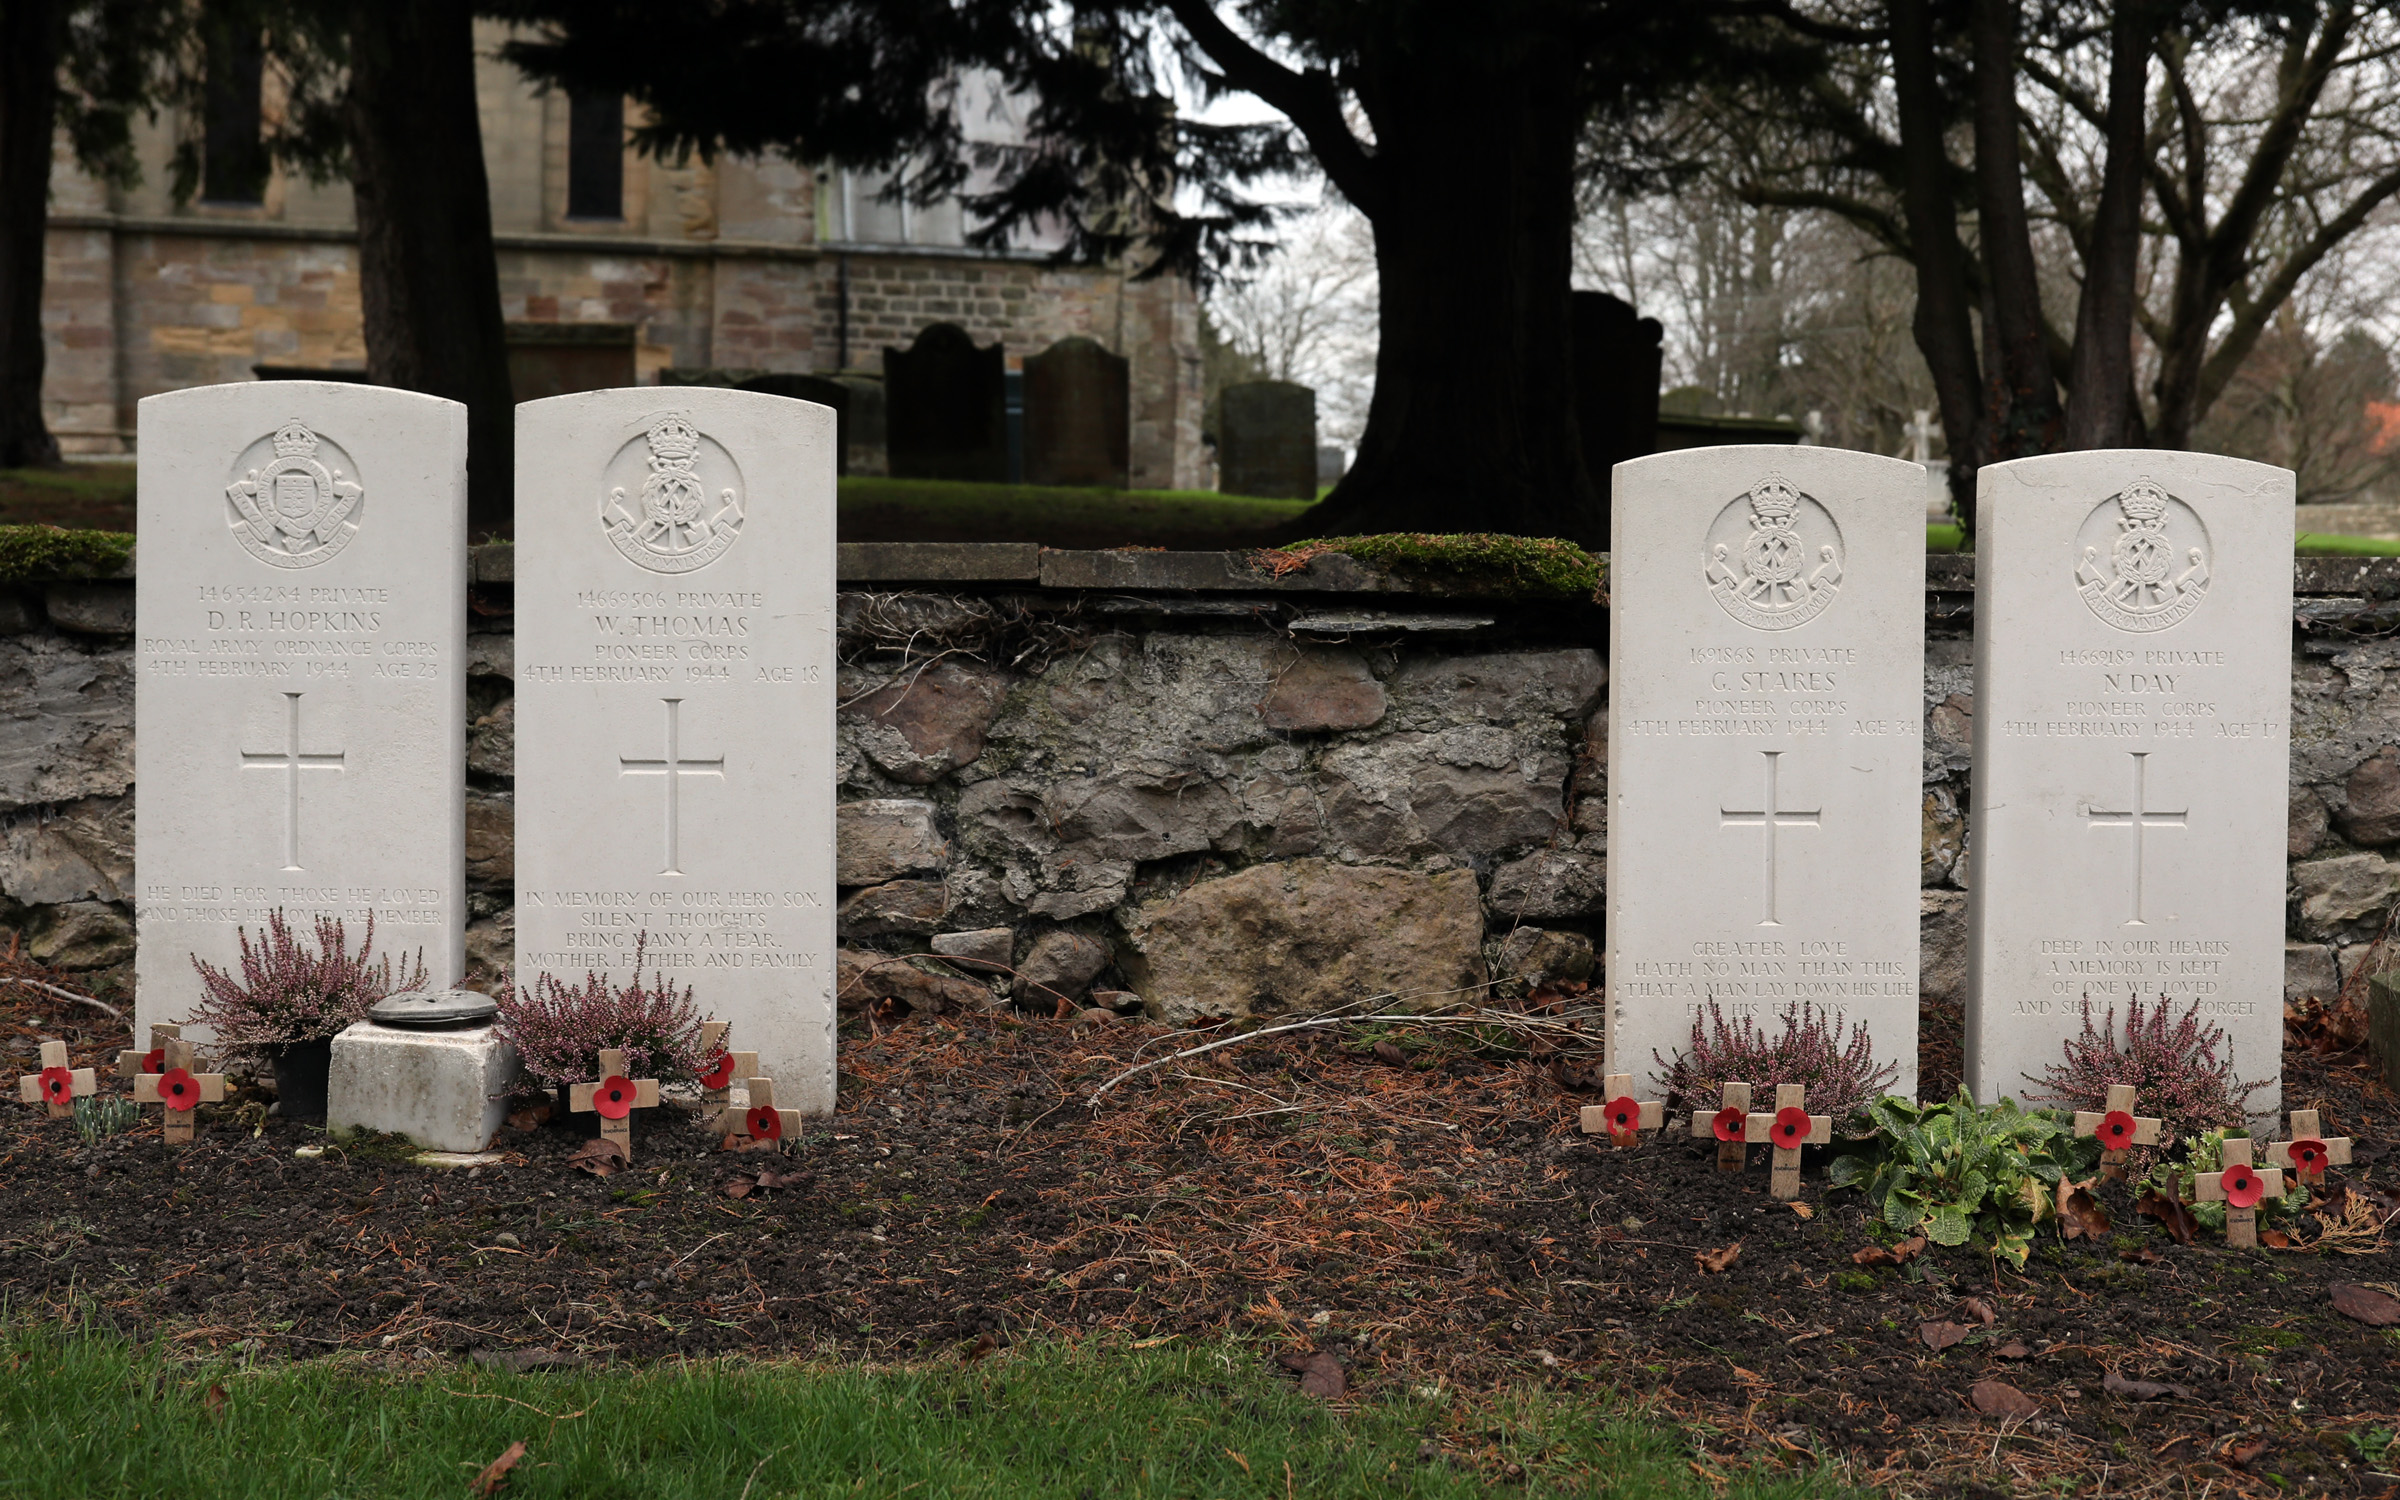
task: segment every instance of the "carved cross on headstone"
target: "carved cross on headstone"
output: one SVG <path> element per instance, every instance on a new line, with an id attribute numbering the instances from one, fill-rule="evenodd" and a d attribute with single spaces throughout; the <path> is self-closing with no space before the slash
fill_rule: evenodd
<path id="1" fill-rule="evenodd" d="M 2130 806 L 2123 810 L 2104 810 L 2086 802 L 2080 810 L 2091 828 L 2131 828 L 2133 835 L 2131 882 L 2129 897 L 2130 914 L 2122 926 L 2146 926 L 2146 862 L 2147 830 L 2154 828 L 2183 828 L 2188 826 L 2188 809 L 2169 811 L 2147 807 L 2147 761 L 2151 752 L 2128 752 L 2133 760 Z"/>
<path id="2" fill-rule="evenodd" d="M 1750 1122 L 1767 1118 L 1750 1115 L 1751 1087 L 1747 1082 L 1726 1081 L 1721 1086 L 1720 1109 L 1712 1115 L 1696 1109 L 1692 1117 L 1692 1135 L 1702 1139 L 1713 1137 L 1719 1142 L 1717 1169 L 1721 1172 L 1739 1172 L 1746 1164 L 1746 1143 L 1767 1140 L 1763 1123 L 1753 1134 Z"/>
<path id="3" fill-rule="evenodd" d="M 2226 1244 L 2240 1248 L 2254 1248 L 2257 1244 L 2255 1205 L 2263 1199 L 2284 1196 L 2283 1172 L 2277 1167 L 2256 1168 L 2252 1164 L 2253 1142 L 2246 1136 L 2228 1136 L 2222 1144 L 2222 1171 L 2196 1174 L 2195 1184 L 2197 1201 L 2226 1203 Z"/>
<path id="4" fill-rule="evenodd" d="M 39 1047 L 40 1069 L 37 1074 L 20 1076 L 20 1098 L 26 1104 L 45 1104 L 50 1120 L 71 1117 L 73 1098 L 94 1094 L 98 1088 L 94 1069 L 71 1069 L 68 1049 L 64 1041 L 43 1041 Z"/>
<path id="5" fill-rule="evenodd" d="M 2314 1184 L 2321 1181 L 2328 1165 L 2350 1165 L 2353 1140 L 2348 1137 L 2327 1137 L 2322 1134 L 2320 1112 L 2313 1110 L 2294 1110 L 2288 1115 L 2290 1139 L 2270 1143 L 2267 1148 L 2267 1161 L 2271 1166 L 2290 1169 L 2301 1184 Z"/>
<path id="6" fill-rule="evenodd" d="M 301 773 L 308 770 L 345 771 L 345 752 L 304 753 L 301 749 L 301 692 L 286 692 L 286 743 L 283 749 L 263 752 L 241 751 L 239 760 L 244 770 L 264 770 L 284 773 L 287 781 L 282 793 L 285 804 L 285 870 L 301 870 Z"/>
<path id="7" fill-rule="evenodd" d="M 1782 751 L 1764 751 L 1764 785 L 1761 809 L 1751 810 L 1720 808 L 1721 828 L 1756 827 L 1763 828 L 1764 914 L 1757 926 L 1779 925 L 1779 829 L 1787 827 L 1821 827 L 1822 808 L 1803 810 L 1781 808 L 1779 767 Z"/>
<path id="8" fill-rule="evenodd" d="M 681 699 L 661 699 L 665 709 L 664 755 L 660 758 L 620 757 L 620 776 L 662 776 L 664 788 L 664 864 L 660 874 L 680 876 L 680 782 L 688 776 L 712 776 L 722 780 L 725 774 L 725 759 L 721 756 L 710 759 L 686 758 L 681 752 L 680 713 Z"/>
<path id="9" fill-rule="evenodd" d="M 596 1112 L 600 1117 L 600 1136 L 616 1144 L 624 1161 L 632 1161 L 631 1110 L 655 1107 L 659 1101 L 659 1088 L 656 1079 L 631 1080 L 625 1076 L 626 1063 L 622 1049 L 602 1049 L 599 1054 L 600 1079 L 596 1082 L 570 1085 L 568 1102 L 571 1112 Z"/>
<path id="10" fill-rule="evenodd" d="M 741 1117 L 740 1129 L 752 1139 L 760 1141 L 780 1141 L 788 1135 L 796 1135 L 802 1127 L 798 1110 L 780 1109 L 775 1105 L 772 1078 L 750 1077 L 746 1084 L 750 1104 Z"/>
<path id="11" fill-rule="evenodd" d="M 1776 1109 L 1773 1114 L 1749 1114 L 1745 1125 L 1773 1145 L 1770 1197 L 1786 1202 L 1798 1198 L 1800 1191 L 1801 1146 L 1811 1144 L 1821 1145 L 1830 1143 L 1831 1117 L 1809 1114 L 1805 1106 L 1806 1087 L 1798 1084 L 1777 1084 Z"/>
<path id="12" fill-rule="evenodd" d="M 167 1144 L 189 1143 L 194 1136 L 194 1116 L 199 1103 L 222 1102 L 226 1088 L 224 1075 L 195 1073 L 196 1052 L 193 1044 L 177 1037 L 164 1041 L 161 1073 L 141 1073 L 134 1078 L 134 1100 L 141 1104 L 164 1105 L 163 1138 Z"/>
<path id="13" fill-rule="evenodd" d="M 159 1074 L 165 1071 L 165 1050 L 167 1043 L 181 1038 L 180 1023 L 153 1023 L 150 1034 L 151 1044 L 148 1050 L 131 1049 L 120 1051 L 116 1059 L 115 1076 L 130 1081 L 144 1074 Z"/>
<path id="14" fill-rule="evenodd" d="M 1631 1075 L 1607 1075 L 1603 1088 L 1608 1102 L 1599 1106 L 1584 1106 L 1580 1112 L 1580 1128 L 1584 1134 L 1606 1134 L 1615 1146 L 1621 1149 L 1637 1146 L 1640 1131 L 1661 1129 L 1664 1116 L 1664 1101 L 1639 1101 L 1633 1095 Z"/>
<path id="15" fill-rule="evenodd" d="M 2074 1116 L 2074 1132 L 2079 1136 L 2096 1136 L 2103 1145 L 2101 1173 L 2110 1180 L 2122 1180 L 2132 1146 L 2157 1144 L 2162 1120 L 2132 1115 L 2138 1093 L 2133 1086 L 2114 1084 L 2107 1086 L 2104 1111 L 2077 1111 Z"/>

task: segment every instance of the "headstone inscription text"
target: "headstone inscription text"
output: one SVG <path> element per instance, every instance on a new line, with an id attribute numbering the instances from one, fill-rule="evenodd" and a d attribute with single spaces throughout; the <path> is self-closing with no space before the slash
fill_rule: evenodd
<path id="1" fill-rule="evenodd" d="M 833 635 L 835 414 L 817 404 L 719 387 L 648 388 L 590 392 L 519 406 L 517 631 L 516 980 L 530 986 L 544 970 L 572 984 L 591 971 L 629 982 L 635 962 L 694 993 L 807 1113 L 829 1113 L 834 1101 Z"/>
<path id="2" fill-rule="evenodd" d="M 1980 471 L 1968 1023 L 1965 1081 L 1979 1098 L 2025 1095 L 2080 1028 L 2084 1001 L 2123 1028 L 2129 1001 L 2165 1002 L 2227 1028 L 2239 1077 L 2279 1078 L 2291 652 L 2293 481 L 2287 470 L 2201 454 L 2129 450 L 2055 455 L 1994 465 Z M 2277 1109 L 2279 1083 L 2248 1101 L 2261 1116 Z"/>
<path id="3" fill-rule="evenodd" d="M 1867 1024 L 1878 1056 L 1899 1064 L 1898 1092 L 1913 1093 L 1915 1074 L 1924 566 L 1921 468 L 1889 458 L 1818 447 L 1740 446 L 1683 450 L 1624 462 L 1613 471 L 1607 963 L 1611 1068 L 1654 1087 L 1662 1082 L 1654 1055 L 1672 1059 L 1713 1000 L 1728 1020 L 1745 1015 L 1773 1035 L 1785 1010 L 1805 1003 Z"/>
<path id="4" fill-rule="evenodd" d="M 141 806 L 137 859 L 137 1029 L 184 1018 L 200 995 L 192 955 L 229 968 L 238 962 L 237 928 L 257 932 L 277 908 L 303 933 L 316 913 L 342 917 L 355 941 L 371 911 L 378 952 L 422 953 L 436 983 L 458 979 L 464 918 L 463 778 L 466 569 L 465 407 L 425 395 L 344 383 L 282 381 L 203 386 L 141 402 L 136 716 Z"/>

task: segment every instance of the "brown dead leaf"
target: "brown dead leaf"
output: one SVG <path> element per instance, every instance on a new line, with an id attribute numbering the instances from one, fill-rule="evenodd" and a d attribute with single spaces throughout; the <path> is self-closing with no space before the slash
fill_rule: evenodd
<path id="1" fill-rule="evenodd" d="M 2164 1262 L 2164 1257 L 2154 1247 L 2144 1244 L 2129 1249 L 2121 1250 L 2117 1257 L 2124 1262 L 2146 1265 L 2155 1265 Z"/>
<path id="2" fill-rule="evenodd" d="M 1914 1236 L 1891 1246 L 1867 1246 L 1855 1252 L 1852 1258 L 1855 1265 L 1866 1266 L 1901 1265 L 1912 1259 L 1924 1249 L 1927 1242 L 1923 1236 Z"/>
<path id="3" fill-rule="evenodd" d="M 519 1131 L 531 1131 L 539 1127 L 551 1117 L 553 1107 L 547 1102 L 509 1112 L 505 1118 L 508 1126 Z"/>
<path id="4" fill-rule="evenodd" d="M 2290 1249 L 2293 1244 L 2291 1237 L 2283 1231 L 2274 1229 L 2260 1231 L 2260 1243 L 2270 1249 Z"/>
<path id="5" fill-rule="evenodd" d="M 606 1137 L 595 1137 L 580 1147 L 567 1158 L 567 1165 L 603 1178 L 614 1175 L 628 1166 L 629 1158 L 624 1147 L 618 1142 Z"/>
<path id="6" fill-rule="evenodd" d="M 1380 1061 L 1389 1066 L 1396 1067 L 1405 1067 L 1409 1064 L 1406 1056 L 1397 1046 L 1388 1041 L 1379 1040 L 1373 1044 L 1373 1055 Z"/>
<path id="7" fill-rule="evenodd" d="M 1289 1352 L 1278 1356 L 1278 1363 L 1300 1375 L 1300 1389 L 1302 1393 L 1328 1400 L 1340 1399 L 1347 1392 L 1347 1379 L 1342 1367 L 1332 1354 L 1321 1351 Z"/>
<path id="8" fill-rule="evenodd" d="M 229 1398 L 222 1384 L 213 1383 L 203 1395 L 201 1404 L 206 1415 L 213 1419 L 222 1419 L 229 1404 Z"/>
<path id="9" fill-rule="evenodd" d="M 722 1195 L 730 1199 L 739 1200 L 744 1198 L 754 1191 L 757 1185 L 754 1179 L 747 1177 L 738 1177 L 724 1183 L 720 1189 Z"/>
<path id="10" fill-rule="evenodd" d="M 1998 1321 L 1998 1314 L 1986 1300 L 1979 1298 L 1968 1298 L 1959 1303 L 1959 1316 L 1974 1319 L 1984 1326 L 1989 1327 Z"/>
<path id="11" fill-rule="evenodd" d="M 2375 1288 L 2353 1283 L 2336 1283 L 2330 1289 L 2331 1302 L 2336 1311 L 2365 1325 L 2376 1327 L 2388 1327 L 2400 1323 L 2400 1299 Z"/>
<path id="12" fill-rule="evenodd" d="M 1720 1274 L 1728 1270 L 1738 1260 L 1743 1242 L 1737 1241 L 1726 1246 L 1711 1250 L 1694 1251 L 1694 1261 L 1704 1273 Z"/>
<path id="13" fill-rule="evenodd" d="M 2179 1245 L 2190 1246 L 2196 1243 L 2199 1229 L 2198 1221 L 2189 1208 L 2176 1199 L 2159 1193 L 2155 1187 L 2145 1186 L 2135 1206 L 2139 1215 L 2157 1220 Z"/>
<path id="14" fill-rule="evenodd" d="M 2012 1341 L 1992 1351 L 1995 1358 L 2014 1361 L 2026 1359 L 2030 1354 L 2028 1347 L 2020 1341 Z"/>
<path id="15" fill-rule="evenodd" d="M 471 1495 L 482 1497 L 494 1496 L 507 1485 L 509 1472 L 514 1469 L 526 1454 L 526 1445 L 522 1440 L 513 1443 L 500 1456 L 482 1470 L 470 1486 Z"/>
<path id="16" fill-rule="evenodd" d="M 1975 1383 L 1970 1390 L 1970 1399 L 1976 1410 L 1985 1415 L 2007 1418 L 2020 1418 L 2033 1416 L 2041 1410 L 2037 1402 L 2013 1386 L 1998 1380 L 1986 1379 Z"/>
<path id="17" fill-rule="evenodd" d="M 998 1342 L 990 1332 L 984 1332 L 960 1351 L 963 1363 L 973 1364 L 990 1355 L 999 1347 Z"/>
<path id="18" fill-rule="evenodd" d="M 745 1133 L 729 1133 L 722 1138 L 719 1148 L 721 1152 L 741 1153 L 763 1151 L 772 1152 L 780 1150 L 781 1141 L 753 1137 Z"/>
<path id="19" fill-rule="evenodd" d="M 2284 1011 L 2286 1043 L 2298 1045 L 2323 1058 L 2365 1046 L 2368 1039 L 2368 1015 L 2355 998 L 2343 998 L 2330 1005 L 2314 997 L 2287 1002 Z"/>
<path id="20" fill-rule="evenodd" d="M 2105 1208 L 2094 1198 L 2090 1190 L 2097 1182 L 2098 1178 L 2080 1184 L 2062 1180 L 2057 1206 L 2063 1238 L 2070 1240 L 2080 1237 L 2098 1239 L 2112 1229 L 2112 1220 Z"/>
<path id="21" fill-rule="evenodd" d="M 1803 1220 L 1813 1219 L 1815 1211 L 1812 1206 L 1803 1201 L 1794 1200 L 1790 1205 L 1795 1216 Z"/>
<path id="22" fill-rule="evenodd" d="M 1961 1324 L 1947 1320 L 1935 1322 L 1926 1322 L 1921 1325 L 1920 1337 L 1931 1350 L 1939 1352 L 1955 1345 L 1965 1338 L 1969 1330 Z"/>
<path id="23" fill-rule="evenodd" d="M 1562 1090 L 1573 1093 L 1597 1092 L 1602 1088 L 1604 1079 L 1601 1065 L 1579 1063 L 1569 1058 L 1557 1058 L 1550 1063 L 1550 1074 Z"/>
<path id="24" fill-rule="evenodd" d="M 2224 1460 L 2235 1467 L 2247 1470 L 2252 1463 L 2265 1452 L 2268 1445 L 2263 1437 L 2242 1437 L 2238 1435 L 2228 1441 L 2220 1451 Z"/>
<path id="25" fill-rule="evenodd" d="M 2193 1399 L 2194 1393 L 2191 1388 L 2178 1384 L 2121 1377 L 2115 1370 L 2109 1370 L 2104 1375 L 2102 1388 L 2110 1394 L 2137 1401 L 2154 1400 L 2169 1397 L 2185 1400 Z"/>

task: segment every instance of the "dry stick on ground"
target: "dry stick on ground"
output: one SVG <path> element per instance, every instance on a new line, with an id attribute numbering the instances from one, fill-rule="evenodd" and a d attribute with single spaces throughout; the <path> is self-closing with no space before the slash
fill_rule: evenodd
<path id="1" fill-rule="evenodd" d="M 81 995 L 63 988 L 20 976 L 0 976 L 0 983 L 12 983 L 22 985 L 61 999 L 94 1007 L 119 1020 L 125 1019 L 122 1011 L 92 997 Z"/>

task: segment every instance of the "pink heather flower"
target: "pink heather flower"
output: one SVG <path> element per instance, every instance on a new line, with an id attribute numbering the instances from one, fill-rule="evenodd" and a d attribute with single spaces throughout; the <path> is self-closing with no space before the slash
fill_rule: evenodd
<path id="1" fill-rule="evenodd" d="M 696 1009 L 689 985 L 680 991 L 660 972 L 645 986 L 641 972 L 647 933 L 638 936 L 632 982 L 616 986 L 600 974 L 588 971 L 582 983 L 571 987 L 546 971 L 537 975 L 533 987 L 499 998 L 499 1032 L 515 1047 L 528 1076 L 553 1087 L 595 1080 L 598 1052 L 605 1048 L 623 1049 L 630 1076 L 678 1080 L 694 1079 L 707 1069 L 699 1038 L 705 1017 Z"/>
<path id="2" fill-rule="evenodd" d="M 1842 1120 L 1879 1095 L 1897 1076 L 1897 1064 L 1878 1064 L 1864 1022 L 1854 1024 L 1845 1043 L 1840 1010 L 1818 1011 L 1808 1002 L 1782 1011 L 1782 1035 L 1771 1042 L 1747 1014 L 1729 1024 L 1716 1001 L 1709 1001 L 1706 1019 L 1695 1017 L 1688 1046 L 1670 1061 L 1653 1051 L 1654 1062 L 1666 1075 L 1671 1107 L 1715 1112 L 1726 1080 L 1747 1082 L 1760 1092 L 1758 1102 L 1771 1101 L 1773 1085 L 1795 1082 L 1806 1087 L 1808 1110 Z"/>
<path id="3" fill-rule="evenodd" d="M 365 1015 L 367 1009 L 389 995 L 423 987 L 428 981 L 421 950 L 396 977 L 391 956 L 369 963 L 376 923 L 370 910 L 357 953 L 349 952 L 342 920 L 321 915 L 314 918 L 315 944 L 295 936 L 278 908 L 254 945 L 245 928 L 236 931 L 240 949 L 239 978 L 193 954 L 205 994 L 188 1020 L 213 1030 L 217 1055 L 229 1059 L 267 1060 L 286 1044 L 326 1040 Z"/>
<path id="4" fill-rule="evenodd" d="M 2131 1085 L 2137 1089 L 2137 1114 L 2157 1117 L 2170 1137 L 2196 1135 L 2209 1129 L 2246 1128 L 2245 1101 L 2266 1083 L 2236 1080 L 2230 1042 L 2221 1024 L 2201 1021 L 2197 999 L 2181 1019 L 2170 1024 L 2170 1002 L 2163 996 L 2147 1009 L 2139 998 L 2131 998 L 2121 1040 L 2112 1004 L 2101 1027 L 2093 1026 L 2090 998 L 2083 999 L 2081 1032 L 2064 1043 L 2064 1062 L 2045 1068 L 2040 1079 L 2026 1074 L 2026 1080 L 2052 1089 L 2053 1093 L 2027 1096 L 2027 1101 L 2093 1111 L 2103 1109 L 2107 1087 L 2113 1084 Z"/>

